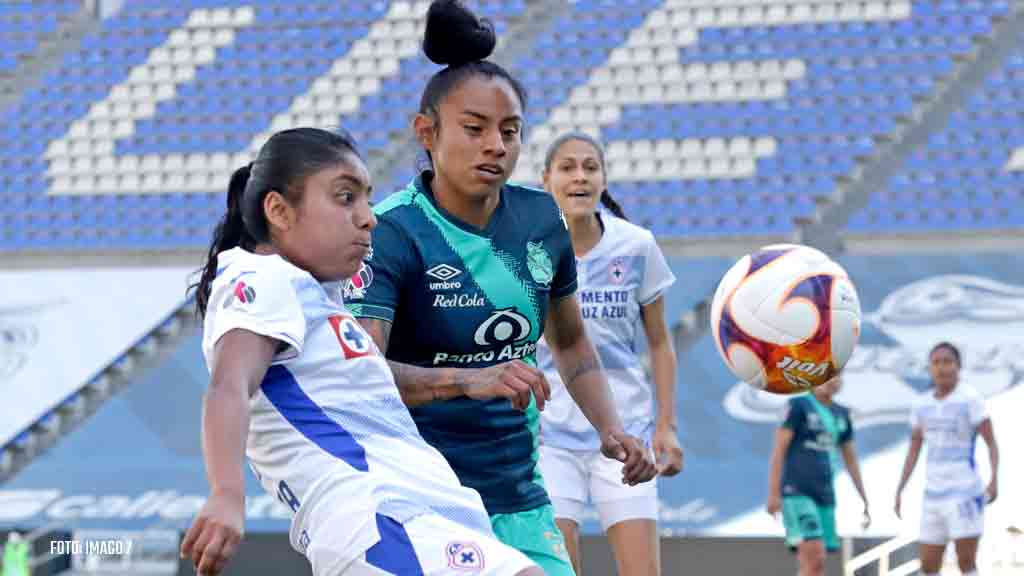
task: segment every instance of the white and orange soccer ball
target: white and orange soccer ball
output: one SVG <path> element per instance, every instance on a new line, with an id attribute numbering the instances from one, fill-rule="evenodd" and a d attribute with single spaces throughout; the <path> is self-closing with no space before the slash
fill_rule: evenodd
<path id="1" fill-rule="evenodd" d="M 725 274 L 715 293 L 711 310 L 711 330 L 719 352 L 732 372 L 741 380 L 757 388 L 775 393 L 788 394 L 807 391 L 833 378 L 842 370 L 855 348 L 860 333 L 861 311 L 856 289 L 843 268 L 819 250 L 796 244 L 780 244 L 765 247 L 755 253 L 743 257 Z"/>

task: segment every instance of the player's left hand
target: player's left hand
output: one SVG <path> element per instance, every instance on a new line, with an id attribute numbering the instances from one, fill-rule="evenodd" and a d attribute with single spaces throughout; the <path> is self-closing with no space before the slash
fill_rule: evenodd
<path id="1" fill-rule="evenodd" d="M 872 522 L 872 519 L 870 514 L 869 507 L 865 501 L 863 512 L 861 527 L 862 530 L 865 530 L 869 528 Z"/>
<path id="2" fill-rule="evenodd" d="M 990 504 L 996 500 L 998 493 L 997 483 L 995 479 L 992 479 L 987 487 L 985 491 L 986 497 L 986 503 Z"/>
<path id="3" fill-rule="evenodd" d="M 602 434 L 601 453 L 607 457 L 623 462 L 623 483 L 631 486 L 652 480 L 657 475 L 657 468 L 649 450 L 639 438 L 626 434 L 623 430 L 619 429 Z"/>
<path id="4" fill-rule="evenodd" d="M 669 477 L 679 474 L 683 467 L 684 455 L 683 450 L 679 443 L 676 431 L 670 427 L 658 425 L 653 438 L 653 446 L 659 475 Z"/>

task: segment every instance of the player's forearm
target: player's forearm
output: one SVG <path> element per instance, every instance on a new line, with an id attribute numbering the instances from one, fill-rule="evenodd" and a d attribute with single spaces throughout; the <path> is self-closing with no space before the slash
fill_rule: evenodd
<path id="1" fill-rule="evenodd" d="M 208 480 L 212 491 L 237 495 L 244 498 L 245 484 L 243 471 L 246 442 L 249 424 L 248 402 L 242 387 L 220 386 L 215 385 L 210 387 L 205 399 L 203 415 L 203 448 Z"/>
<path id="2" fill-rule="evenodd" d="M 414 407 L 436 401 L 454 398 L 462 394 L 459 382 L 460 370 L 453 368 L 426 368 L 397 362 L 389 360 L 388 362 L 404 404 L 408 407 Z"/>
<path id="3" fill-rule="evenodd" d="M 780 450 L 774 449 L 770 460 L 769 479 L 769 496 L 777 496 L 781 494 L 782 454 Z"/>
<path id="4" fill-rule="evenodd" d="M 558 362 L 560 375 L 568 391 L 587 419 L 602 435 L 610 431 L 622 430 L 622 424 L 615 407 L 610 388 L 598 357 L 589 339 L 582 337 L 569 347 L 553 351 Z"/>
<path id="5" fill-rule="evenodd" d="M 900 481 L 898 485 L 897 492 L 902 492 L 906 485 L 915 467 L 919 452 L 919 446 L 915 447 L 916 446 L 912 443 L 908 451 L 902 471 Z"/>
<path id="6" fill-rule="evenodd" d="M 991 442 L 988 444 L 991 474 L 992 481 L 994 482 L 998 479 L 999 456 L 999 451 L 998 446 L 994 438 L 993 438 Z"/>
<path id="7" fill-rule="evenodd" d="M 677 359 L 672 345 L 666 340 L 650 350 L 653 376 L 657 406 L 657 426 L 670 428 L 675 431 L 677 427 L 676 400 L 677 396 L 676 387 L 676 375 Z"/>

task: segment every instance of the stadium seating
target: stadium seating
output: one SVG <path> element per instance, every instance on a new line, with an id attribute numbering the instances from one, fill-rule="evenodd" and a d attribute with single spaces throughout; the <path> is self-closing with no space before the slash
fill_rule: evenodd
<path id="1" fill-rule="evenodd" d="M 964 108 L 955 112 L 946 126 L 932 137 L 925 148 L 915 151 L 885 190 L 872 195 L 869 204 L 850 221 L 849 230 L 856 233 L 868 233 L 897 229 L 905 233 L 965 230 L 1021 229 L 1024 225 L 1024 156 L 1020 147 L 1024 145 L 1024 131 L 1020 127 L 1024 105 L 1020 97 L 1024 89 L 1024 46 L 1009 58 L 1005 67 L 989 77 L 982 89 L 976 92 Z"/>
<path id="2" fill-rule="evenodd" d="M 43 1 L 21 0 L 0 2 L 0 48 L 0 76 L 11 73 L 17 68 L 20 59 L 36 50 L 40 40 L 56 32 L 62 20 L 79 11 L 81 7 L 81 0 L 47 0 Z"/>
<path id="3" fill-rule="evenodd" d="M 536 103 L 529 148 L 520 178 L 538 180 L 545 146 L 557 133 L 576 128 L 601 136 L 608 144 L 611 188 L 630 215 L 662 236 L 709 237 L 786 233 L 795 220 L 813 215 L 818 199 L 834 192 L 836 178 L 850 174 L 858 157 L 871 152 L 876 137 L 893 131 L 898 118 L 909 114 L 916 98 L 927 95 L 939 77 L 952 71 L 953 57 L 970 49 L 972 35 L 989 33 L 993 16 L 1006 13 L 1006 2 L 899 2 L 835 3 L 784 1 L 754 2 L 681 1 L 612 3 L 595 0 L 576 3 L 574 12 L 553 26 L 556 31 L 516 67 L 529 79 L 540 74 L 565 79 L 566 89 Z M 624 31 L 623 21 L 636 27 Z"/>
<path id="4" fill-rule="evenodd" d="M 631 217 L 665 237 L 784 234 L 835 190 L 837 178 L 850 175 L 859 157 L 871 151 L 876 137 L 890 131 L 971 46 L 972 37 L 990 32 L 993 17 L 1009 10 L 1005 0 L 879 0 L 852 3 L 803 0 L 581 0 L 567 6 L 511 66 L 530 91 L 528 139 L 516 178 L 530 183 L 539 180 L 544 146 L 556 134 L 571 127 L 598 134 L 608 143 L 612 188 Z M 146 0 L 129 3 L 66 57 L 40 88 L 28 90 L 17 104 L 0 113 L 0 251 L 122 248 L 172 249 L 201 247 L 223 209 L 223 188 L 230 170 L 246 162 L 272 131 L 299 124 L 345 125 L 371 156 L 404 130 L 427 78 L 435 69 L 418 51 L 424 1 L 183 0 L 172 3 Z M 495 21 L 500 34 L 527 9 L 524 0 L 485 0 L 472 4 Z M 409 157 L 377 190 L 391 190 L 407 181 L 416 163 Z"/>

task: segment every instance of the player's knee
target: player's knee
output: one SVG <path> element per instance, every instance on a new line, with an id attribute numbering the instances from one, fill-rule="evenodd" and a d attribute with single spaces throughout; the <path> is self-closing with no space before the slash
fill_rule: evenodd
<path id="1" fill-rule="evenodd" d="M 825 551 L 821 541 L 815 540 L 802 543 L 799 548 L 800 572 L 802 576 L 820 576 L 824 574 L 825 562 Z"/>

